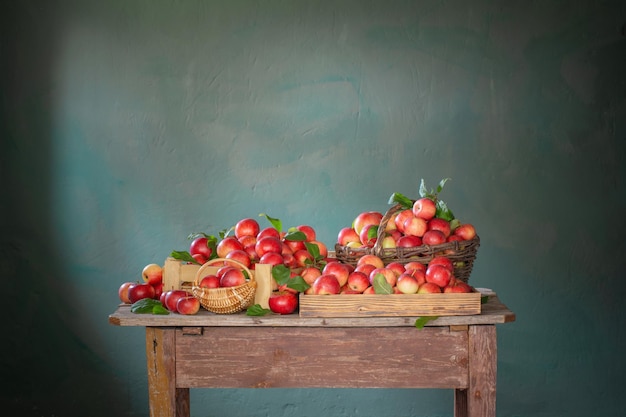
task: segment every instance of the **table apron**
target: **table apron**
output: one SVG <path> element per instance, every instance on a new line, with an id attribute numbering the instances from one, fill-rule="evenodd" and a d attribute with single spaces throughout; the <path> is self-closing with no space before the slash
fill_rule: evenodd
<path id="1" fill-rule="evenodd" d="M 468 331 L 456 331 L 447 326 L 418 329 L 413 327 L 331 328 L 239 327 L 203 327 L 195 330 L 175 328 L 175 374 L 176 388 L 446 388 L 463 389 L 469 387 L 469 362 Z"/>

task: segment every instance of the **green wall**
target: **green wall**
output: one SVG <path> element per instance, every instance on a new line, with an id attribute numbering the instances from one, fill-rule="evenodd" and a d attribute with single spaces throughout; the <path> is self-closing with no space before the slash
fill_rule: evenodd
<path id="1" fill-rule="evenodd" d="M 289 226 L 305 223 L 315 226 L 320 239 L 332 247 L 338 231 L 364 209 L 385 211 L 392 192 L 415 196 L 421 177 L 433 186 L 443 177 L 452 177 L 442 195 L 461 220 L 476 224 L 482 243 L 470 283 L 494 289 L 517 315 L 517 322 L 498 327 L 498 416 L 620 416 L 626 413 L 624 341 L 626 166 L 626 8 L 621 1 L 247 1 L 30 0 L 2 3 L 0 15 L 0 166 L 3 189 L 0 207 L 0 273 L 3 279 L 4 335 L 0 344 L 3 416 L 148 416 L 143 332 L 138 328 L 113 328 L 106 320 L 118 303 L 116 291 L 122 281 L 137 279 L 144 264 L 162 261 L 174 249 L 185 249 L 190 231 L 218 232 L 241 218 L 267 213 Z M 435 390 L 270 390 L 192 390 L 192 416 L 452 416 L 452 392 Z"/>

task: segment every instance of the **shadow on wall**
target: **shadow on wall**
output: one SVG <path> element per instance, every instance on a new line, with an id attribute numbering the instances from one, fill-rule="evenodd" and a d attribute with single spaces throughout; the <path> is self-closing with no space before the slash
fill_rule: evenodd
<path id="1" fill-rule="evenodd" d="M 50 188 L 52 143 L 52 98 L 54 90 L 51 74 L 56 44 L 53 34 L 61 32 L 54 25 L 55 20 L 43 18 L 47 14 L 37 5 L 14 2 L 2 6 L 0 30 L 3 41 L 0 45 L 0 84 L 1 110 L 0 134 L 2 142 L 0 171 L 8 198 L 0 204 L 0 274 L 5 281 L 4 312 L 11 312 L 4 317 L 3 341 L 0 345 L 1 367 L 4 388 L 0 397 L 4 416 L 84 415 L 86 411 L 91 416 L 129 415 L 127 410 L 118 409 L 123 402 L 111 401 L 125 394 L 116 390 L 120 385 L 69 324 L 78 320 L 71 308 L 72 284 L 64 281 L 58 253 L 48 238 L 55 229 L 49 210 L 51 202 Z"/>

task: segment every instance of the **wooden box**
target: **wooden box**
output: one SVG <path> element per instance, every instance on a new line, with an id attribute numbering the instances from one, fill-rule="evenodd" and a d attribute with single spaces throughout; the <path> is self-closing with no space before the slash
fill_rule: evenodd
<path id="1" fill-rule="evenodd" d="M 434 316 L 476 315 L 481 313 L 481 293 L 477 292 L 467 293 L 417 294 L 391 294 L 387 295 L 369 294 L 309 295 L 301 294 L 299 301 L 299 316 L 304 317 L 409 317 Z"/>
<path id="2" fill-rule="evenodd" d="M 191 292 L 192 287 L 199 269 L 201 265 L 192 264 L 169 257 L 165 261 L 163 269 L 163 291 L 178 289 L 182 289 Z M 255 298 L 255 304 L 259 304 L 264 308 L 268 308 L 268 301 L 272 288 L 271 265 L 263 264 L 256 264 L 255 269 L 251 271 L 257 283 Z M 207 272 L 214 273 L 220 268 L 217 266 L 207 267 Z"/>

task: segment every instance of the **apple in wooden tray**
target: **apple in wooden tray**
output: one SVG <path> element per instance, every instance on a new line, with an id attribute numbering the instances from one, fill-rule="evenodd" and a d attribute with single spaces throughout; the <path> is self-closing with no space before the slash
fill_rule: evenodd
<path id="1" fill-rule="evenodd" d="M 298 294 L 288 291 L 276 291 L 271 294 L 268 300 L 268 305 L 271 311 L 275 313 L 284 315 L 291 314 L 295 312 L 298 306 Z"/>

